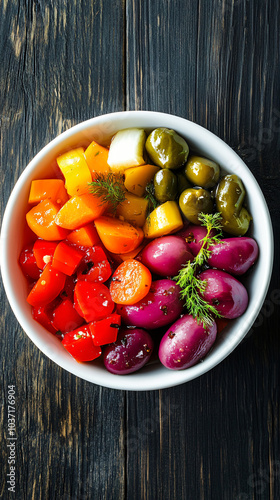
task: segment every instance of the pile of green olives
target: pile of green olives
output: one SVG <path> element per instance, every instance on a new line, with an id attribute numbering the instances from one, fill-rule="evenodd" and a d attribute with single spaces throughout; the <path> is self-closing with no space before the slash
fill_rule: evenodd
<path id="1" fill-rule="evenodd" d="M 182 213 L 191 223 L 200 225 L 199 216 L 201 212 L 206 213 L 221 212 L 223 231 L 236 236 L 242 236 L 247 232 L 252 217 L 248 211 L 243 205 L 246 193 L 243 183 L 237 175 L 232 174 L 221 177 L 220 166 L 214 161 L 194 154 L 190 154 L 187 142 L 173 130 L 162 127 L 154 130 L 150 133 L 146 141 L 146 150 L 152 162 L 161 168 L 155 175 L 153 181 L 154 195 L 159 204 L 172 200 L 177 200 Z"/>

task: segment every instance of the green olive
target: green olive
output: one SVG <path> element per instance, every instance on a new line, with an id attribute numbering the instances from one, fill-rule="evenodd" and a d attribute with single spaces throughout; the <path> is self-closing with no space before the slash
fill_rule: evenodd
<path id="1" fill-rule="evenodd" d="M 193 224 L 200 225 L 201 223 L 198 218 L 200 213 L 213 213 L 213 204 L 210 193 L 204 189 L 200 188 L 189 188 L 182 192 L 179 199 L 179 205 L 182 212 L 187 219 Z"/>
<path id="2" fill-rule="evenodd" d="M 154 179 L 154 190 L 156 199 L 161 203 L 172 200 L 175 200 L 177 193 L 177 177 L 171 170 L 167 169 L 161 169 L 155 174 Z"/>
<path id="3" fill-rule="evenodd" d="M 245 189 L 241 180 L 237 175 L 233 174 L 231 175 L 227 175 L 222 178 L 217 188 L 216 197 L 216 202 L 218 211 L 221 212 L 223 217 L 228 221 L 233 214 L 238 215 L 242 207 L 243 202 L 246 194 Z"/>
<path id="4" fill-rule="evenodd" d="M 216 195 L 216 201 L 217 211 L 221 213 L 223 229 L 230 234 L 238 236 L 243 235 L 247 232 L 250 222 L 252 218 L 248 211 L 243 206 L 243 204 L 246 192 L 243 184 L 240 178 L 237 175 L 233 174 L 224 177 L 220 182 L 217 188 Z"/>
<path id="5" fill-rule="evenodd" d="M 181 172 L 177 173 L 176 171 L 177 178 L 177 182 L 178 186 L 177 191 L 178 189 L 178 194 L 181 194 L 184 190 L 192 187 L 188 180 L 187 179 L 184 172 Z"/>
<path id="6" fill-rule="evenodd" d="M 243 207 L 242 207 L 238 216 L 237 215 L 233 215 L 229 220 L 227 220 L 222 217 L 222 226 L 225 232 L 237 236 L 243 236 L 248 230 L 252 217 L 247 210 Z"/>
<path id="7" fill-rule="evenodd" d="M 219 179 L 220 173 L 220 168 L 218 164 L 213 161 L 206 158 L 201 157 L 197 156 L 193 156 L 188 159 L 185 169 L 185 173 L 188 180 L 193 184 L 207 189 L 214 187 L 217 183 Z"/>
<path id="8" fill-rule="evenodd" d="M 183 165 L 186 161 L 189 153 L 189 147 L 185 140 L 173 130 L 165 128 L 157 128 L 150 133 L 146 141 L 146 149 L 149 156 L 154 163 L 162 168 L 176 169 Z"/>

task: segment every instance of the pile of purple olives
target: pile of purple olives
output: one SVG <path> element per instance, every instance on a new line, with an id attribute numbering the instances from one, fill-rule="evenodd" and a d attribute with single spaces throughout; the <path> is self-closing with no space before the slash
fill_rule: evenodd
<path id="1" fill-rule="evenodd" d="M 205 326 L 185 310 L 183 301 L 180 296 L 180 288 L 172 278 L 177 275 L 182 265 L 187 259 L 192 261 L 199 251 L 201 239 L 205 236 L 206 229 L 201 226 L 190 225 L 178 234 L 160 237 L 147 244 L 141 255 L 141 260 L 151 271 L 154 277 L 150 291 L 146 297 L 134 305 L 118 305 L 117 310 L 127 328 L 122 330 L 116 343 L 105 348 L 104 355 L 104 362 L 107 369 L 116 374 L 130 373 L 139 369 L 150 360 L 154 344 L 152 332 L 164 327 L 166 330 L 161 339 L 158 351 L 159 360 L 167 368 L 174 370 L 185 369 L 194 365 L 206 355 L 216 340 L 217 326 L 214 318 L 212 324 Z M 208 303 L 213 304 L 222 317 L 231 320 L 240 316 L 245 312 L 248 304 L 248 294 L 246 288 L 237 278 L 245 273 L 255 262 L 258 256 L 258 246 L 254 238 L 243 237 L 226 238 L 211 248 L 211 255 L 208 261 L 209 268 L 201 272 L 199 277 L 208 283 L 203 297 Z"/>

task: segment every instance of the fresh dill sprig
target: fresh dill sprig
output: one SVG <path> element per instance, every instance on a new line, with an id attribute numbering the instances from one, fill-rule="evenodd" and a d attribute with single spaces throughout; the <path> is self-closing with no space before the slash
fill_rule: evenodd
<path id="1" fill-rule="evenodd" d="M 154 193 L 154 185 L 153 181 L 150 181 L 147 185 L 145 189 L 146 194 L 145 197 L 148 200 L 149 204 L 149 210 L 151 211 L 155 209 L 159 204 L 159 203 L 156 199 Z"/>
<path id="2" fill-rule="evenodd" d="M 206 302 L 203 297 L 207 282 L 199 279 L 197 275 L 201 267 L 211 255 L 210 247 L 220 242 L 222 236 L 221 217 L 221 213 L 209 214 L 202 213 L 198 216 L 202 226 L 205 226 L 207 230 L 205 237 L 201 240 L 202 244 L 199 252 L 192 262 L 188 262 L 184 267 L 182 267 L 175 279 L 175 280 L 182 290 L 180 294 L 190 314 L 206 327 L 213 323 L 213 316 L 219 317 L 221 316 L 213 305 Z M 214 230 L 214 234 L 210 233 Z"/>
<path id="3" fill-rule="evenodd" d="M 110 173 L 96 173 L 93 182 L 89 183 L 89 189 L 90 193 L 100 198 L 102 204 L 106 204 L 109 203 L 111 209 L 115 213 L 118 206 L 121 203 L 125 200 L 125 191 L 123 175 L 119 173 L 108 172 Z"/>

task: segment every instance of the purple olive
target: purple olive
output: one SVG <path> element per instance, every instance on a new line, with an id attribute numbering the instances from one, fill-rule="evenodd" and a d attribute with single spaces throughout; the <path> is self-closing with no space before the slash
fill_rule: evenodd
<path id="1" fill-rule="evenodd" d="M 207 354 L 215 341 L 217 333 L 217 327 L 215 321 L 211 325 L 204 327 L 202 323 L 198 321 L 190 315 L 185 315 L 177 320 L 166 332 L 161 341 L 159 348 L 159 358 L 162 364 L 166 367 L 173 370 L 179 370 L 191 367 Z"/>
<path id="2" fill-rule="evenodd" d="M 231 275 L 223 271 L 212 269 L 208 269 L 199 275 L 200 280 L 208 282 L 203 296 L 206 302 L 214 306 L 218 312 L 222 317 L 230 319 L 236 318 L 242 315 L 246 309 L 248 304 L 248 294 L 244 285 Z"/>
<path id="3" fill-rule="evenodd" d="M 169 236 L 165 236 L 155 239 L 149 243 L 147 245 L 142 252 L 141 257 L 142 263 L 148 267 L 153 272 L 161 276 L 176 276 L 183 265 L 194 258 L 190 250 L 186 241 L 178 236 L 171 235 Z"/>
<path id="4" fill-rule="evenodd" d="M 145 365 L 149 360 L 153 351 L 154 343 L 149 333 L 141 329 L 121 329 L 118 335 L 118 338 L 116 342 L 105 347 L 103 355 L 104 364 L 107 370 L 114 374 L 123 375 L 137 371 Z"/>
<path id="5" fill-rule="evenodd" d="M 224 239 L 220 243 L 210 247 L 211 255 L 207 263 L 212 267 L 228 272 L 235 275 L 242 275 L 254 264 L 258 256 L 258 244 L 254 239 L 244 236 L 246 237 L 236 237 Z"/>
<path id="6" fill-rule="evenodd" d="M 201 248 L 202 244 L 201 240 L 206 236 L 207 232 L 207 231 L 206 227 L 202 226 L 198 226 L 193 224 L 191 224 L 178 232 L 177 231 L 176 235 L 184 239 L 188 244 L 189 248 L 194 256 L 196 256 Z M 211 230 L 209 236 L 211 237 L 215 235 L 217 233 L 213 230 Z"/>
<path id="7" fill-rule="evenodd" d="M 144 298 L 133 305 L 117 305 L 117 313 L 121 315 L 122 319 L 125 324 L 141 328 L 152 329 L 158 328 L 168 324 L 176 320 L 182 312 L 183 308 L 183 303 L 180 297 L 180 287 L 173 281 L 169 279 L 153 281 L 149 292 Z"/>

